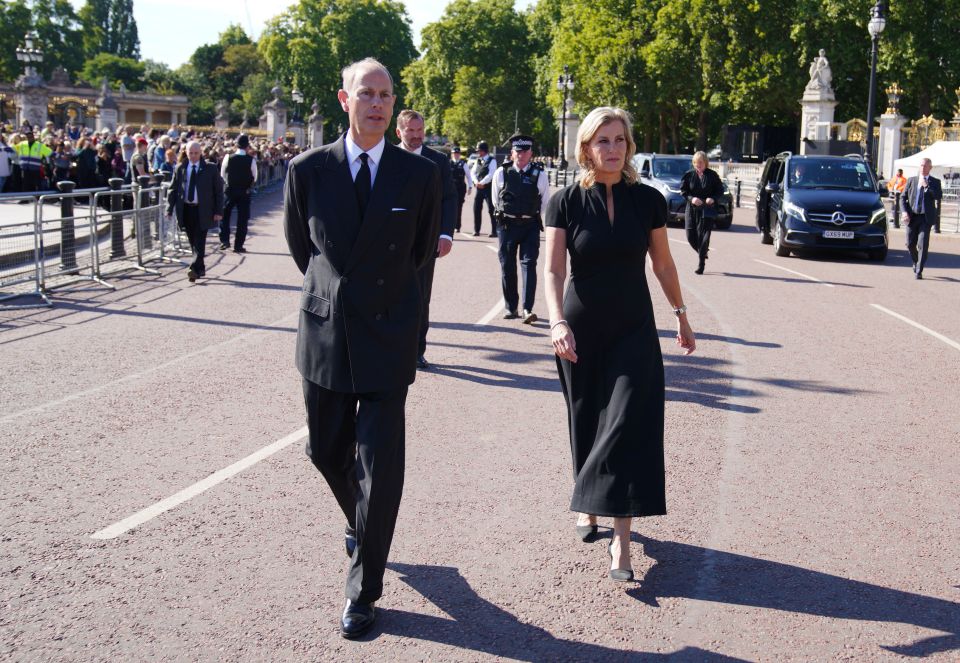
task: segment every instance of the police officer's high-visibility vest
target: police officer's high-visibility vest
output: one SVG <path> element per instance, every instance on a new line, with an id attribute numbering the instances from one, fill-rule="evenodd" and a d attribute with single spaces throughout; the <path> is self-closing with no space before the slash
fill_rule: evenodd
<path id="1" fill-rule="evenodd" d="M 31 147 L 25 139 L 16 145 L 16 151 L 19 157 L 21 170 L 34 170 L 39 171 L 41 167 L 41 160 L 48 157 L 52 154 L 52 150 L 44 144 L 39 141 L 35 141 Z"/>

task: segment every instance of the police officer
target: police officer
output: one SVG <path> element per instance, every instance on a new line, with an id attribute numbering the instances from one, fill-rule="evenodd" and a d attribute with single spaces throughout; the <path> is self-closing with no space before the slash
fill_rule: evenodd
<path id="1" fill-rule="evenodd" d="M 249 137 L 242 133 L 236 140 L 237 151 L 223 159 L 221 167 L 221 177 L 226 183 L 224 194 L 226 200 L 219 226 L 220 251 L 230 248 L 230 225 L 233 208 L 237 208 L 237 222 L 234 249 L 235 253 L 247 253 L 244 244 L 247 233 L 250 214 L 251 192 L 258 176 L 257 164 L 247 151 L 249 147 Z"/>
<path id="2" fill-rule="evenodd" d="M 523 300 L 522 319 L 525 324 L 531 324 L 538 319 L 533 310 L 537 281 L 537 262 L 540 248 L 541 208 L 548 191 L 548 182 L 546 174 L 540 165 L 531 163 L 533 140 L 530 136 L 518 134 L 510 138 L 512 161 L 498 168 L 493 176 L 492 196 L 495 202 L 497 222 L 499 226 L 499 256 L 502 272 L 502 286 L 505 308 L 504 319 L 515 319 L 522 316 L 518 312 L 517 255 L 519 251 L 523 285 Z"/>
<path id="3" fill-rule="evenodd" d="M 468 189 L 472 190 L 474 185 L 471 170 L 467 166 L 467 162 L 461 158 L 461 147 L 454 145 L 451 150 L 451 171 L 457 195 L 457 207 L 455 219 L 455 232 L 461 232 L 461 221 L 462 209 Z"/>
<path id="4" fill-rule="evenodd" d="M 15 150 L 19 158 L 19 163 L 21 171 L 21 187 L 23 192 L 37 192 L 40 183 L 42 163 L 51 156 L 52 150 L 43 143 L 35 140 L 33 130 L 25 132 L 25 139 L 16 145 Z"/>
<path id="5" fill-rule="evenodd" d="M 484 141 L 480 141 L 477 145 L 478 158 L 473 167 L 472 177 L 477 190 L 473 205 L 474 217 L 474 237 L 479 236 L 481 227 L 483 202 L 485 201 L 491 218 L 491 230 L 490 237 L 497 237 L 497 230 L 491 193 L 491 185 L 496 167 L 494 159 L 489 153 L 488 144 Z"/>

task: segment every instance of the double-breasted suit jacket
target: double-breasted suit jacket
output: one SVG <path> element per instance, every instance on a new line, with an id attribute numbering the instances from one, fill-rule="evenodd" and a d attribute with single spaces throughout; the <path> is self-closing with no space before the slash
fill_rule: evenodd
<path id="1" fill-rule="evenodd" d="M 333 392 L 364 393 L 402 388 L 414 382 L 421 308 L 417 271 L 435 253 L 440 219 L 441 184 L 439 172 L 434 163 L 387 143 L 377 170 L 366 211 L 362 220 L 345 149 L 345 138 L 304 153 L 290 162 L 285 188 L 285 234 L 291 254 L 304 277 L 296 350 L 296 366 L 305 379 Z"/>
<path id="2" fill-rule="evenodd" d="M 942 198 L 942 191 L 941 184 L 938 178 L 929 175 L 927 179 L 928 185 L 924 193 L 923 208 L 927 222 L 936 226 L 939 215 L 939 205 Z M 920 176 L 909 177 L 901 199 L 901 209 L 908 214 L 912 222 L 917 213 L 916 206 Z"/>
<path id="3" fill-rule="evenodd" d="M 197 204 L 198 218 L 202 228 L 207 230 L 217 227 L 218 222 L 213 220 L 213 216 L 222 212 L 224 200 L 223 187 L 223 182 L 217 166 L 200 159 L 197 171 Z M 180 228 L 184 227 L 183 205 L 187 195 L 185 188 L 187 181 L 187 169 L 191 167 L 191 163 L 187 161 L 177 165 L 168 194 L 168 213 L 175 210 Z"/>
<path id="4" fill-rule="evenodd" d="M 446 235 L 452 238 L 455 231 L 458 194 L 452 176 L 452 168 L 450 159 L 439 152 L 423 145 L 420 156 L 428 159 L 438 166 L 440 173 L 442 191 L 441 218 L 439 234 Z"/>

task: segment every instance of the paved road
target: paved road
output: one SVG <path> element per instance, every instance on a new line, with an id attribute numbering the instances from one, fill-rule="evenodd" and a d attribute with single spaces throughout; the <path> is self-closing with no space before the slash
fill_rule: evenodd
<path id="1" fill-rule="evenodd" d="M 672 341 L 672 315 L 660 292 L 653 292 L 667 372 L 667 475 L 669 516 L 636 523 L 634 561 L 639 583 L 617 587 L 607 579 L 606 539 L 588 546 L 576 539 L 568 503 L 571 484 L 565 415 L 544 322 L 531 327 L 493 317 L 500 279 L 492 239 L 459 237 L 453 254 L 438 263 L 428 357 L 437 366 L 409 391 L 407 483 L 377 631 L 364 642 L 345 642 L 336 631 L 343 576 L 342 519 L 324 483 L 303 455 L 301 387 L 292 362 L 300 278 L 284 247 L 277 193 L 256 201 L 248 255 L 218 254 L 207 261 L 210 278 L 191 286 L 182 267 L 160 266 L 161 276 L 130 274 L 113 279 L 117 293 L 86 284 L 58 290 L 53 310 L 0 312 L 0 416 L 4 477 L 0 498 L 0 658 L 14 660 L 697 660 L 887 660 L 916 656 L 955 661 L 960 654 L 960 455 L 960 287 L 960 240 L 936 235 L 925 281 L 913 281 L 905 251 L 896 246 L 884 265 L 857 258 L 777 258 L 748 227 L 750 210 L 739 211 L 733 231 L 716 233 L 706 275 L 694 276 L 695 258 L 678 229 L 669 230 L 699 346 L 696 355 L 681 357 Z"/>

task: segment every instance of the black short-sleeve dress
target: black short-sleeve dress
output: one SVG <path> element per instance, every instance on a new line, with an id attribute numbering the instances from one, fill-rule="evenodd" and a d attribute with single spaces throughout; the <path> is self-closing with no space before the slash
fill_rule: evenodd
<path id="1" fill-rule="evenodd" d="M 565 230 L 571 268 L 570 280 L 563 299 L 563 313 L 575 337 L 578 363 L 557 359 L 559 375 L 567 406 L 575 485 L 570 510 L 602 516 L 625 517 L 662 515 L 666 512 L 665 501 L 663 440 L 664 420 L 664 377 L 662 357 L 645 270 L 650 231 L 665 226 L 667 211 L 662 194 L 647 185 L 620 183 L 613 185 L 614 221 L 610 223 L 606 207 L 606 186 L 598 183 L 586 190 L 576 183 L 552 196 L 544 218 L 547 226 Z"/>

